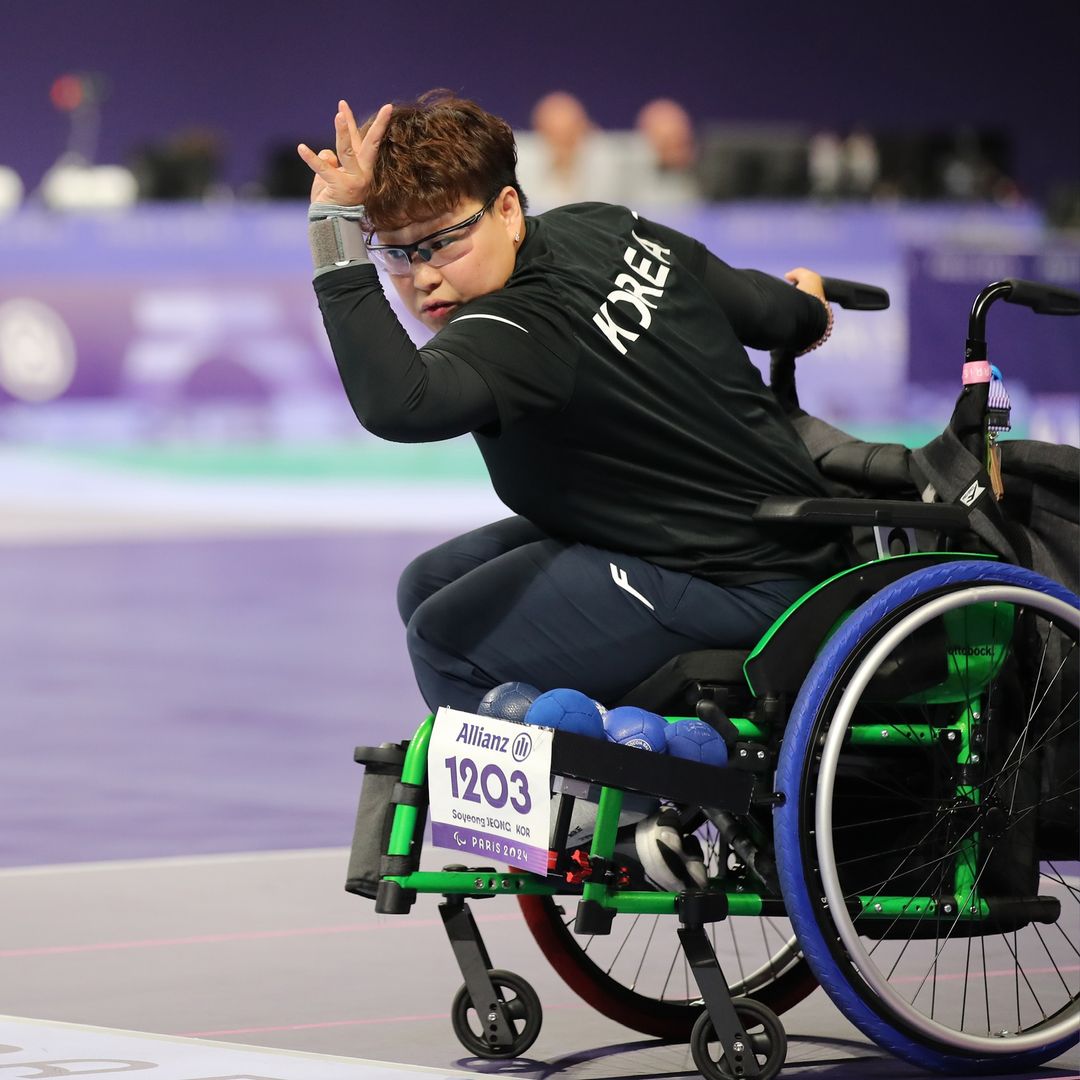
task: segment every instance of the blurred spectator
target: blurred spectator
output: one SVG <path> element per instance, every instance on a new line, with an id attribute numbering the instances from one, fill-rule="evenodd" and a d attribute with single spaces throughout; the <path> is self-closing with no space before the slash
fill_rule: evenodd
<path id="1" fill-rule="evenodd" d="M 811 196 L 823 199 L 830 199 L 838 197 L 842 188 L 844 172 L 844 153 L 842 141 L 837 133 L 830 131 L 819 131 L 810 138 L 807 149 L 808 157 L 807 167 Z"/>
<path id="2" fill-rule="evenodd" d="M 870 199 L 877 191 L 881 170 L 879 149 L 873 135 L 864 129 L 858 127 L 843 139 L 834 131 L 820 131 L 811 137 L 807 145 L 807 168 L 810 193 L 813 197 L 824 199 Z"/>
<path id="3" fill-rule="evenodd" d="M 946 198 L 961 201 L 971 201 L 986 197 L 989 187 L 990 164 L 983 154 L 974 131 L 966 130 L 957 133 L 954 144 L 942 161 L 940 168 L 940 179 L 942 191 Z"/>
<path id="4" fill-rule="evenodd" d="M 20 205 L 23 195 L 24 189 L 22 181 L 17 172 L 9 167 L 0 165 L 0 215 L 12 212 Z"/>
<path id="5" fill-rule="evenodd" d="M 1019 192 L 1014 182 L 997 163 L 992 152 L 993 138 L 987 134 L 966 128 L 955 133 L 951 144 L 940 164 L 940 189 L 945 198 L 957 201 L 990 201 L 1001 204 L 1011 204 L 1020 201 Z"/>
<path id="6" fill-rule="evenodd" d="M 515 133 L 518 151 L 518 176 L 523 190 L 533 209 L 541 210 L 573 202 L 593 200 L 615 202 L 624 202 L 623 171 L 616 142 L 597 129 L 580 100 L 565 91 L 557 91 L 545 95 L 534 106 L 531 117 L 532 132 Z"/>
<path id="7" fill-rule="evenodd" d="M 640 152 L 627 166 L 627 178 L 630 188 L 627 199 L 633 204 L 654 205 L 693 202 L 701 199 L 701 188 L 697 172 L 698 146 L 693 124 L 689 115 L 681 105 L 671 99 L 661 98 L 650 101 L 639 111 L 635 123 Z"/>
<path id="8" fill-rule="evenodd" d="M 843 145 L 844 189 L 848 197 L 859 199 L 868 199 L 875 193 L 880 175 L 880 156 L 876 141 L 866 129 L 858 128 L 849 134 Z"/>
<path id="9" fill-rule="evenodd" d="M 1080 183 L 1059 184 L 1051 189 L 1047 203 L 1047 222 L 1054 228 L 1065 230 L 1076 230 L 1080 235 Z"/>

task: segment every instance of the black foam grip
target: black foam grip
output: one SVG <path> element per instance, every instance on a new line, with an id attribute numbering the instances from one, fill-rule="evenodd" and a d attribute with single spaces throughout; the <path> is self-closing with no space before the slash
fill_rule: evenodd
<path id="1" fill-rule="evenodd" d="M 837 278 L 825 277 L 823 281 L 826 298 L 844 309 L 871 311 L 888 309 L 891 300 L 886 290 L 876 286 Z"/>
<path id="2" fill-rule="evenodd" d="M 1007 302 L 1027 307 L 1038 314 L 1057 315 L 1080 315 L 1080 294 L 1063 288 L 1020 279 L 1007 279 L 1012 289 L 1004 298 Z"/>

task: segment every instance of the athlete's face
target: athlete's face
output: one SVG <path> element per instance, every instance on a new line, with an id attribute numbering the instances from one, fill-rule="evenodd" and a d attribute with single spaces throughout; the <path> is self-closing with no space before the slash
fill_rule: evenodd
<path id="1" fill-rule="evenodd" d="M 525 223 L 517 193 L 512 187 L 506 187 L 496 196 L 487 211 L 479 200 L 465 198 L 444 215 L 378 234 L 374 239 L 378 246 L 411 245 L 431 238 L 430 243 L 420 243 L 421 252 L 405 252 L 412 258 L 407 273 L 395 272 L 404 269 L 404 257 L 399 254 L 393 259 L 398 265 L 389 276 L 397 292 L 410 311 L 432 330 L 440 330 L 463 303 L 502 289 L 513 272 L 517 249 L 524 237 Z M 481 212 L 478 219 L 460 229 L 451 228 Z M 431 260 L 425 260 L 423 252 L 432 252 Z"/>

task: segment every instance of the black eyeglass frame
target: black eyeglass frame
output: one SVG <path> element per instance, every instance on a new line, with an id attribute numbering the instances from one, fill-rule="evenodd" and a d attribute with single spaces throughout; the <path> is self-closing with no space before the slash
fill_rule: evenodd
<path id="1" fill-rule="evenodd" d="M 378 245 L 366 244 L 366 248 L 369 253 L 400 252 L 406 256 L 410 265 L 414 254 L 419 256 L 423 262 L 430 262 L 438 248 L 424 247 L 432 241 L 453 232 L 468 228 L 478 223 L 492 206 L 498 197 L 498 193 L 494 193 L 479 210 L 462 221 L 440 229 L 410 244 Z"/>

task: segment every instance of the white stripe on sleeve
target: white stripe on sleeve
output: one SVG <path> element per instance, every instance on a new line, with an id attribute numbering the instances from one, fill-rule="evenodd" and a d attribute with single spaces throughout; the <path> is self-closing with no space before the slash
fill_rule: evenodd
<path id="1" fill-rule="evenodd" d="M 530 332 L 527 329 L 512 321 L 496 315 L 480 313 L 474 313 L 472 314 L 463 314 L 450 321 L 452 322 L 463 321 L 467 319 L 487 319 L 504 323 L 518 329 L 527 334 Z"/>

